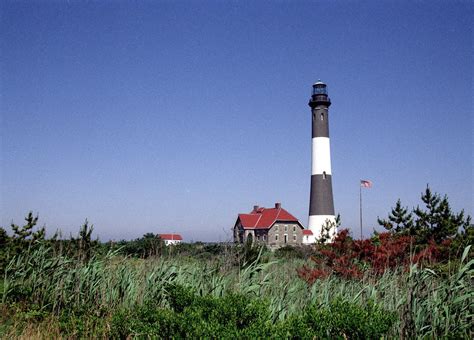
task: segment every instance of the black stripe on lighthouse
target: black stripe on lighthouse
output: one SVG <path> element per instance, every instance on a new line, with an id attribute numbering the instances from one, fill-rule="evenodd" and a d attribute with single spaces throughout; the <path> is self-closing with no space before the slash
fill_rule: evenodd
<path id="1" fill-rule="evenodd" d="M 334 208 L 331 175 L 317 174 L 311 176 L 311 185 L 310 208 L 309 215 L 334 215 L 335 213 Z"/>
<path id="2" fill-rule="evenodd" d="M 329 108 L 320 106 L 315 108 L 312 111 L 312 138 L 319 137 L 327 137 L 329 138 L 328 115 L 328 109 Z"/>

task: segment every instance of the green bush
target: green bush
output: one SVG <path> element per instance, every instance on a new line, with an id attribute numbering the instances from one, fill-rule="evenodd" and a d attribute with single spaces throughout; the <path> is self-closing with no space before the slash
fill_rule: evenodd
<path id="1" fill-rule="evenodd" d="M 321 308 L 315 305 L 310 306 L 303 311 L 301 315 L 296 315 L 289 318 L 276 326 L 272 336 L 278 338 L 296 338 L 303 339 L 326 338 L 353 339 L 379 339 L 388 333 L 396 320 L 395 314 L 384 311 L 371 302 L 364 306 L 336 299 L 330 303 L 328 307 Z"/>
<path id="2" fill-rule="evenodd" d="M 270 320 L 268 304 L 256 299 L 250 299 L 241 295 L 231 294 L 221 298 L 209 296 L 201 297 L 197 296 L 190 290 L 180 286 L 167 286 L 169 309 L 157 308 L 150 305 L 142 306 L 127 310 L 121 310 L 112 317 L 111 336 L 125 338 L 131 336 L 142 336 L 175 337 L 179 338 L 190 337 L 222 337 L 227 338 L 237 336 L 264 336 L 261 330 L 263 325 Z"/>
<path id="3" fill-rule="evenodd" d="M 86 338 L 103 338 L 107 331 L 107 327 L 105 317 L 94 313 L 81 312 L 63 312 L 58 319 L 59 333 L 68 338 L 77 338 L 81 339 Z"/>
<path id="4" fill-rule="evenodd" d="M 395 320 L 395 315 L 382 310 L 374 304 L 370 302 L 364 307 L 353 303 L 344 302 L 340 300 L 336 300 L 330 304 L 328 308 L 319 309 L 314 306 L 309 307 L 303 318 L 304 322 L 320 337 L 337 337 L 355 339 L 374 339 L 379 338 L 389 330 Z"/>
<path id="5" fill-rule="evenodd" d="M 279 322 L 272 322 L 268 302 L 257 299 L 251 299 L 242 295 L 232 294 L 219 298 L 210 296 L 200 297 L 194 294 L 188 289 L 178 286 L 168 288 L 170 309 L 158 308 L 149 305 L 119 311 L 112 317 L 111 328 L 111 336 L 121 338 L 133 337 L 186 338 L 268 338 L 300 338 L 305 339 L 335 337 L 345 338 L 368 339 L 379 338 L 388 332 L 395 320 L 395 316 L 382 310 L 372 303 L 363 306 L 338 300 L 333 301 L 328 307 L 323 308 L 313 305 L 303 310 L 301 315 L 296 315 Z"/>
<path id="6" fill-rule="evenodd" d="M 280 248 L 275 251 L 275 257 L 285 259 L 307 259 L 312 255 L 313 251 L 311 247 L 305 246 L 286 246 Z"/>

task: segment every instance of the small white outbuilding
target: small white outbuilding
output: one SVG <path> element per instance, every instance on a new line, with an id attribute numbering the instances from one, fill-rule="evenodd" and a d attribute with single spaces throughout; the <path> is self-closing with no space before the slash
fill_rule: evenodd
<path id="1" fill-rule="evenodd" d="M 166 246 L 173 245 L 175 245 L 181 243 L 183 239 L 181 235 L 179 234 L 159 234 L 160 239 L 163 240 Z"/>

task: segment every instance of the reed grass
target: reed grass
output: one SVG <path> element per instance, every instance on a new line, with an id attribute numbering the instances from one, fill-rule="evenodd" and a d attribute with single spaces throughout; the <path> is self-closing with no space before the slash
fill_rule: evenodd
<path id="1" fill-rule="evenodd" d="M 189 287 L 202 296 L 209 295 L 220 297 L 232 292 L 267 300 L 270 306 L 272 320 L 282 320 L 297 313 L 310 304 L 315 304 L 324 307 L 337 298 L 347 301 L 363 304 L 371 301 L 384 309 L 398 313 L 398 321 L 390 336 L 400 338 L 427 337 L 431 338 L 450 337 L 473 338 L 473 297 L 474 260 L 468 260 L 469 246 L 454 269 L 444 276 L 433 270 L 412 265 L 408 272 L 401 270 L 387 272 L 381 276 L 366 275 L 362 280 L 347 280 L 332 276 L 318 280 L 310 287 L 296 276 L 296 269 L 305 264 L 302 259 L 261 261 L 261 257 L 245 268 L 229 266 L 225 257 L 208 260 L 199 260 L 187 257 L 153 258 L 142 260 L 122 257 L 115 252 L 110 252 L 105 256 L 94 256 L 86 263 L 64 256 L 54 254 L 51 248 L 43 246 L 19 255 L 10 260 L 0 284 L 1 303 L 3 309 L 16 303 L 22 303 L 50 316 L 47 320 L 54 320 L 64 312 L 86 310 L 93 315 L 110 315 L 114 310 L 148 304 L 164 308 L 168 306 L 166 290 L 171 283 Z M 26 329 L 30 332 L 45 332 L 29 325 Z M 59 334 L 56 328 L 49 326 L 54 334 Z"/>

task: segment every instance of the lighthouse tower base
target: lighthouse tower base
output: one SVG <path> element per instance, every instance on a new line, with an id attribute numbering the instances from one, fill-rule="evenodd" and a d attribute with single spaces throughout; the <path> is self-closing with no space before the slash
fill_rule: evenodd
<path id="1" fill-rule="evenodd" d="M 337 228 L 336 219 L 334 215 L 313 215 L 309 217 L 308 228 L 313 233 L 303 242 L 306 244 L 313 244 L 319 240 L 327 242 L 332 242 L 337 234 Z"/>

